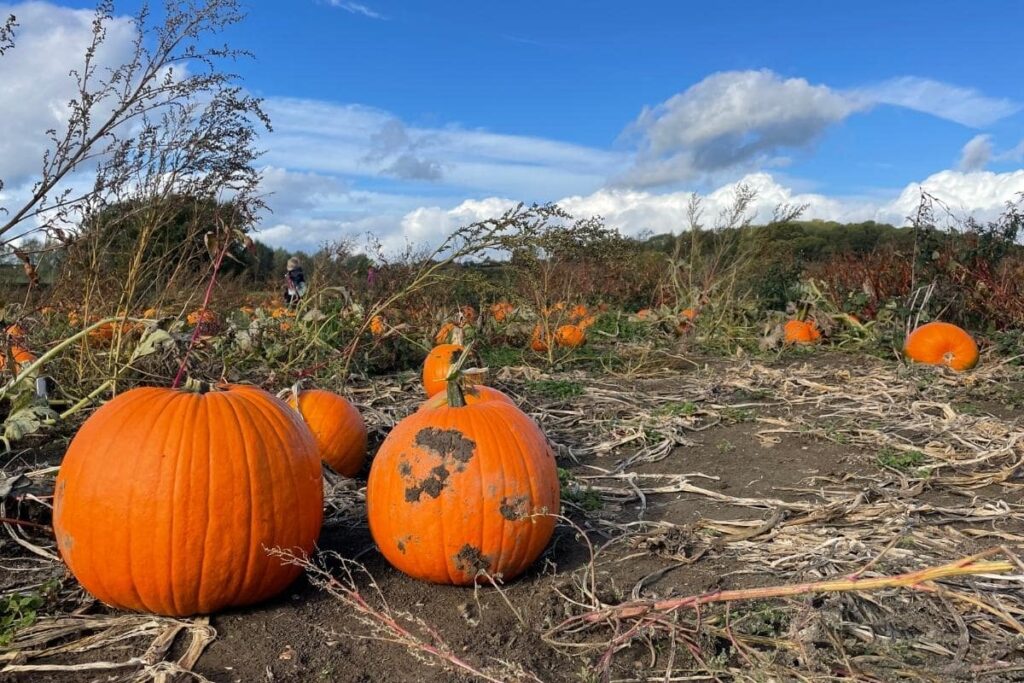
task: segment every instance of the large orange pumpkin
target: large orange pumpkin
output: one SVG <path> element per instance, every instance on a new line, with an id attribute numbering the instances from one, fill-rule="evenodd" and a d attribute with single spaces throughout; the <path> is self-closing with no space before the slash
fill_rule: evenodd
<path id="1" fill-rule="evenodd" d="M 423 386 L 427 396 L 430 397 L 444 390 L 451 367 L 463 349 L 462 345 L 445 343 L 434 347 L 428 354 L 424 362 L 422 376 Z"/>
<path id="2" fill-rule="evenodd" d="M 268 547 L 312 551 L 322 523 L 322 474 L 314 438 L 297 413 L 280 400 L 257 388 L 233 386 L 207 393 L 161 388 L 138 388 L 121 394 L 95 412 L 82 426 L 67 449 L 56 483 L 53 521 L 58 547 L 66 564 L 85 589 L 104 602 L 119 608 L 175 616 L 206 613 L 265 600 L 287 587 L 302 570 L 267 554 Z"/>
<path id="3" fill-rule="evenodd" d="M 412 577 L 437 583 L 469 585 L 484 574 L 508 580 L 523 572 L 542 552 L 551 538 L 559 508 L 559 485 L 553 453 L 536 423 L 511 403 L 500 400 L 483 400 L 469 405 L 455 381 L 449 384 L 449 404 L 412 413 L 393 429 L 374 458 L 367 487 L 369 528 L 380 551 L 393 566 Z"/>
<path id="4" fill-rule="evenodd" d="M 958 371 L 970 370 L 977 364 L 979 356 L 978 348 L 971 335 L 958 326 L 943 322 L 931 322 L 917 328 L 908 337 L 905 343 L 904 352 L 907 357 L 917 362 L 936 365 L 944 365 Z"/>
<path id="5" fill-rule="evenodd" d="M 358 410 L 342 396 L 326 390 L 313 389 L 291 391 L 288 400 L 289 405 L 299 411 L 313 435 L 316 442 L 320 458 L 342 476 L 353 477 L 360 471 L 366 459 L 368 435 L 364 421 Z"/>
<path id="6" fill-rule="evenodd" d="M 554 335 L 556 343 L 560 346 L 568 348 L 576 348 L 582 345 L 585 341 L 585 334 L 583 329 L 577 325 L 569 324 L 558 327 Z"/>
<path id="7" fill-rule="evenodd" d="M 788 320 L 784 327 L 784 334 L 785 342 L 789 344 L 809 344 L 814 343 L 820 340 L 821 336 L 820 332 L 816 324 L 812 321 Z"/>

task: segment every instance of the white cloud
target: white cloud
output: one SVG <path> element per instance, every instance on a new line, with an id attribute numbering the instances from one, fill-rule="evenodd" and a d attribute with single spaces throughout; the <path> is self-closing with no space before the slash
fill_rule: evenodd
<path id="1" fill-rule="evenodd" d="M 979 134 L 966 143 L 962 149 L 958 167 L 961 171 L 975 171 L 983 169 L 993 157 L 993 149 L 990 135 L 984 134 Z"/>
<path id="2" fill-rule="evenodd" d="M 40 169 L 43 152 L 48 147 L 47 128 L 60 129 L 67 121 L 67 103 L 75 92 L 74 82 L 69 73 L 72 66 L 82 64 L 84 52 L 91 39 L 94 13 L 90 10 L 76 10 L 39 2 L 30 2 L 16 5 L 0 4 L 0 18 L 12 14 L 17 16 L 16 46 L 0 59 L 0 119 L 3 123 L 3 133 L 0 137 L 0 178 L 10 185 L 23 182 Z M 116 17 L 107 24 L 107 39 L 94 59 L 101 70 L 107 65 L 119 64 L 130 55 L 136 33 L 131 20 L 125 17 Z"/>
<path id="3" fill-rule="evenodd" d="M 861 105 L 823 85 L 813 85 L 800 78 L 784 79 L 770 70 L 716 73 L 653 108 L 646 108 L 627 130 L 627 137 L 640 138 L 636 164 L 620 179 L 626 184 L 645 187 L 696 179 L 705 174 L 746 165 L 764 163 L 781 150 L 807 148 L 831 125 L 845 118 Z"/>
<path id="4" fill-rule="evenodd" d="M 266 139 L 266 161 L 274 166 L 377 180 L 442 182 L 447 189 L 458 189 L 463 195 L 500 193 L 539 201 L 567 193 L 591 192 L 603 185 L 609 175 L 626 166 L 626 154 L 533 137 L 510 135 L 450 126 L 435 128 L 410 126 L 388 112 L 368 107 L 289 98 L 269 98 L 265 106 L 274 123 L 275 133 Z"/>
<path id="5" fill-rule="evenodd" d="M 850 98 L 872 104 L 888 104 L 926 113 L 970 127 L 981 128 L 1021 111 L 1024 105 L 1008 99 L 988 97 L 971 88 L 962 87 L 924 78 L 907 76 L 887 80 L 881 83 L 849 91 Z"/>
<path id="6" fill-rule="evenodd" d="M 352 14 L 358 15 L 373 19 L 382 20 L 386 20 L 387 17 L 373 10 L 364 4 L 342 0 L 328 0 L 329 5 L 336 8 L 342 9 Z"/>

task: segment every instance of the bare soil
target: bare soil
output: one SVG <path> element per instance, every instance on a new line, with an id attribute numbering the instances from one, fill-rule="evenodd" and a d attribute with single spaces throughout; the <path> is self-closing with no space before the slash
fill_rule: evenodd
<path id="1" fill-rule="evenodd" d="M 599 549 L 595 561 L 572 527 L 561 524 L 547 552 L 526 575 L 501 589 L 436 586 L 417 582 L 392 569 L 376 550 L 357 508 L 333 517 L 321 534 L 320 549 L 362 562 L 391 607 L 426 623 L 456 656 L 501 680 L 600 681 L 602 648 L 573 650 L 552 646 L 544 634 L 580 609 L 589 566 L 600 601 L 614 605 L 633 597 L 651 599 L 840 577 L 877 558 L 870 571 L 895 574 L 1002 544 L 1019 548 L 1022 486 L 1014 476 L 979 487 L 948 483 L 929 484 L 918 469 L 933 460 L 868 442 L 904 435 L 912 445 L 949 441 L 957 426 L 922 434 L 921 424 L 869 424 L 852 397 L 848 410 L 827 391 L 842 391 L 844 379 L 829 373 L 896 372 L 892 363 L 842 356 L 802 371 L 790 362 L 775 363 L 773 369 L 805 377 L 808 384 L 752 392 L 729 383 L 731 364 L 617 380 L 564 373 L 556 378 L 588 388 L 582 396 L 561 399 L 533 394 L 514 376 L 498 382 L 540 419 L 574 482 L 564 510 Z M 1024 680 L 1024 651 L 1012 625 L 970 605 L 890 589 L 870 595 L 810 595 L 709 609 L 709 631 L 700 631 L 695 652 L 673 647 L 665 635 L 646 631 L 613 652 L 607 680 L 678 680 L 710 670 L 722 680 L 789 680 L 794 670 L 810 680 Z M 215 615 L 209 620 L 217 635 L 191 668 L 209 681 L 479 681 L 416 649 L 378 639 L 347 605 L 302 578 L 279 598 L 259 606 Z M 1021 432 L 1024 412 L 1005 398 L 1005 379 L 952 386 L 925 376 L 935 387 L 933 401 L 962 407 L 980 428 Z M 46 569 L 6 535 L 0 539 L 0 592 L 33 583 L 23 569 Z M 122 661 L 143 651 L 146 643 L 126 642 L 86 652 L 60 654 L 32 664 Z M 125 671 L 3 673 L 0 658 L 0 681 L 101 681 L 123 676 Z M 62 440 L 8 458 L 2 469 L 8 473 L 59 462 Z M 595 445 L 617 441 L 635 428 L 636 407 L 646 401 L 652 417 L 646 438 L 600 452 Z M 1020 445 L 1011 444 L 1009 455 L 984 467 L 957 463 L 946 470 L 977 477 L 1021 459 Z M 618 466 L 667 435 L 676 433 L 681 443 L 616 471 Z M 1019 582 L 1006 586 L 1001 609 L 1019 618 L 1024 601 Z M 688 483 L 710 493 L 653 491 L 683 473 Z M 615 634 L 612 630 L 576 636 L 579 643 L 607 641 Z M 1007 510 L 994 518 L 933 510 Z M 745 637 L 731 643 L 720 626 L 731 622 Z M 873 524 L 863 511 L 887 505 L 892 509 Z M 856 498 L 859 502 L 846 515 L 830 504 Z M 980 586 L 965 580 L 951 586 L 964 595 Z M 80 596 L 85 613 L 110 613 Z M 752 385 L 760 381 L 754 371 L 733 373 Z M 176 641 L 167 659 L 178 657 L 185 645 Z M 27 534 L 42 544 L 46 535 L 30 529 Z M 618 471 L 620 479 L 587 478 Z M 817 392 L 821 403 L 800 402 Z M 63 577 L 66 592 L 74 587 L 73 578 Z M 358 584 L 373 599 L 367 579 Z"/>

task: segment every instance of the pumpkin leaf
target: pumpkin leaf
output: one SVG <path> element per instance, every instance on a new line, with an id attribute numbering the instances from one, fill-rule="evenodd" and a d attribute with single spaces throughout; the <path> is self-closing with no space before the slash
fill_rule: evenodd
<path id="1" fill-rule="evenodd" d="M 20 440 L 26 436 L 37 432 L 46 424 L 54 422 L 58 419 L 59 415 L 48 406 L 36 404 L 12 412 L 5 420 L 3 438 L 8 444 Z"/>
<path id="2" fill-rule="evenodd" d="M 154 327 L 147 331 L 134 350 L 131 357 L 132 361 L 173 347 L 175 343 L 170 333 L 162 329 Z"/>

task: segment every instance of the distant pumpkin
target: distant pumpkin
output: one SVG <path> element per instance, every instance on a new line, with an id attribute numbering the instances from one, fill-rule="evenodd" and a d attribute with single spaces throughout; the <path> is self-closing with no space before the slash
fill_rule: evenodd
<path id="1" fill-rule="evenodd" d="M 943 322 L 931 322 L 917 328 L 907 338 L 904 348 L 904 354 L 910 359 L 920 363 L 946 366 L 957 371 L 964 371 L 975 367 L 979 359 L 979 351 L 976 343 L 969 333 L 955 325 Z"/>
<path id="2" fill-rule="evenodd" d="M 585 341 L 585 333 L 579 326 L 571 324 L 559 326 L 554 335 L 557 344 L 562 347 L 569 348 L 576 348 L 582 345 Z"/>
<path id="3" fill-rule="evenodd" d="M 27 335 L 26 331 L 20 324 L 14 323 L 7 327 L 5 331 L 5 334 L 7 338 L 13 341 L 23 341 Z"/>
<path id="4" fill-rule="evenodd" d="M 491 305 L 490 310 L 491 314 L 495 321 L 500 322 L 504 322 L 510 318 L 514 311 L 514 307 L 509 302 L 499 302 Z"/>
<path id="5" fill-rule="evenodd" d="M 385 319 L 380 315 L 375 315 L 370 319 L 369 329 L 374 336 L 379 336 L 385 333 L 386 327 Z"/>
<path id="6" fill-rule="evenodd" d="M 10 354 L 13 359 L 13 363 L 12 374 L 17 375 L 23 367 L 36 361 L 37 357 L 26 348 L 19 346 L 10 346 Z M 0 355 L 0 370 L 6 369 L 7 365 L 7 352 Z"/>
<path id="7" fill-rule="evenodd" d="M 542 353 L 547 352 L 549 347 L 545 337 L 543 329 L 541 325 L 536 325 L 533 330 L 531 337 L 530 348 L 537 353 Z"/>
<path id="8" fill-rule="evenodd" d="M 816 324 L 812 321 L 788 320 L 784 327 L 785 342 L 788 344 L 811 344 L 820 340 L 821 334 Z"/>
<path id="9" fill-rule="evenodd" d="M 435 344 L 446 344 L 450 342 L 456 328 L 455 324 L 451 322 L 446 322 L 435 335 Z"/>
<path id="10" fill-rule="evenodd" d="M 570 319 L 574 321 L 578 321 L 586 318 L 589 314 L 588 308 L 582 304 L 578 304 L 572 308 L 569 313 Z"/>

